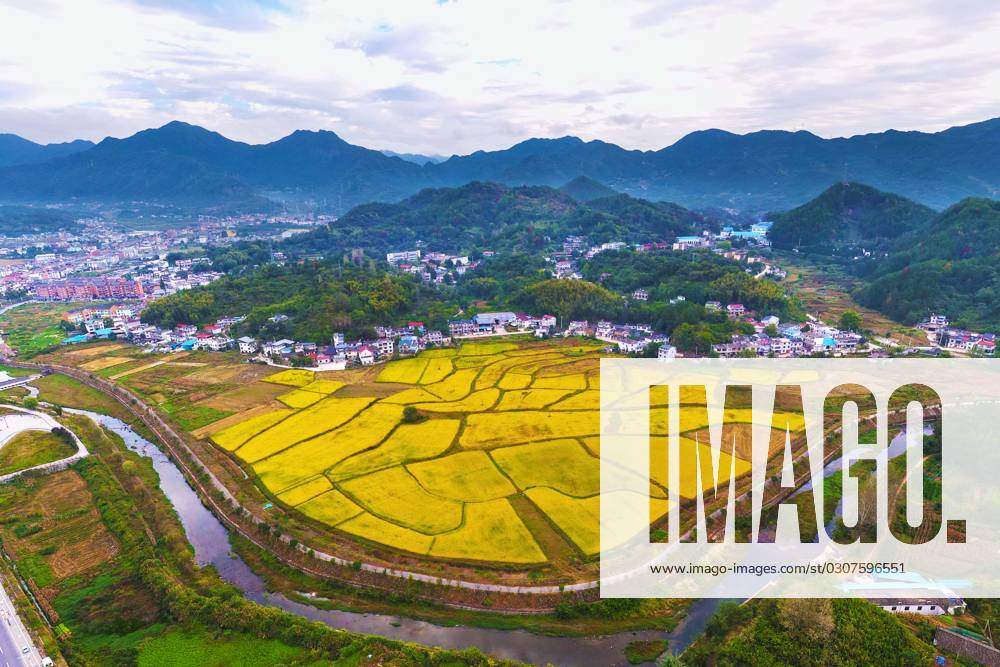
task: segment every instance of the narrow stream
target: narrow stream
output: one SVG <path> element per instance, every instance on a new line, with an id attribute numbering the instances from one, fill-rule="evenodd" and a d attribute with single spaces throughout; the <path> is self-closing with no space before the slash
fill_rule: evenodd
<path id="1" fill-rule="evenodd" d="M 269 594 L 262 579 L 240 558 L 230 552 L 228 531 L 218 519 L 203 505 L 178 468 L 165 454 L 118 419 L 89 411 L 65 409 L 70 412 L 87 416 L 122 437 L 129 449 L 150 458 L 160 478 L 160 486 L 176 509 L 200 565 L 213 564 L 223 579 L 240 589 L 247 598 L 264 605 L 274 606 L 310 619 L 321 621 L 333 627 L 451 649 L 474 647 L 495 656 L 537 664 L 570 665 L 586 667 L 627 665 L 622 651 L 628 642 L 640 639 L 668 639 L 671 653 L 679 653 L 698 636 L 722 599 L 698 600 L 689 607 L 688 615 L 674 631 L 667 633 L 652 631 L 633 632 L 592 638 L 547 637 L 520 630 L 500 630 L 462 626 L 446 627 L 404 617 L 320 609 L 291 600 L 279 594 Z"/>
<path id="2" fill-rule="evenodd" d="M 901 430 L 890 442 L 886 450 L 887 461 L 890 461 L 906 453 L 907 447 L 907 435 L 905 430 Z M 840 472 L 844 461 L 844 457 L 840 457 L 825 465 L 823 471 L 823 478 L 825 479 Z M 836 506 L 834 515 L 825 527 L 831 532 L 833 524 L 843 515 L 843 500 L 841 499 Z M 852 462 L 863 456 L 869 456 L 874 454 L 874 448 L 864 448 L 851 453 Z M 812 489 L 812 481 L 809 481 L 793 493 L 791 499 L 806 491 Z M 933 426 L 926 422 L 923 429 L 924 435 L 933 435 Z"/>

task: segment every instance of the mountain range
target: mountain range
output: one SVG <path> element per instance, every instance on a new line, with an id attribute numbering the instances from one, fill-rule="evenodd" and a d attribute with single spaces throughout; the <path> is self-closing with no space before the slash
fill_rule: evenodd
<path id="1" fill-rule="evenodd" d="M 4 134 L 0 143 L 0 201 L 13 203 L 79 200 L 163 202 L 201 207 L 237 203 L 307 206 L 315 210 L 342 213 L 357 204 L 374 201 L 396 202 L 428 187 L 458 186 L 474 181 L 491 181 L 509 185 L 545 185 L 557 187 L 583 175 L 616 191 L 651 200 L 668 200 L 690 207 L 725 207 L 756 211 L 780 210 L 800 205 L 839 181 L 858 181 L 905 196 L 927 206 L 943 208 L 967 196 L 995 197 L 1000 189 L 1000 118 L 932 133 L 889 131 L 846 138 L 824 139 L 808 132 L 763 131 L 740 135 L 715 129 L 695 132 L 657 151 L 628 150 L 611 143 L 570 138 L 530 139 L 503 150 L 483 151 L 424 164 L 348 143 L 331 131 L 297 131 L 272 143 L 253 145 L 236 141 L 200 127 L 176 121 L 120 139 L 42 146 Z"/>

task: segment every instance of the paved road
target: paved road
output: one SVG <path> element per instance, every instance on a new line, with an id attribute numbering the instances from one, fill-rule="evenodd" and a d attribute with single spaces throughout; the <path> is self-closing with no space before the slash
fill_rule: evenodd
<path id="1" fill-rule="evenodd" d="M 40 667 L 42 659 L 37 649 L 32 642 L 26 629 L 5 589 L 0 584 L 0 667 L 19 667 L 23 666 Z M 29 647 L 29 651 L 26 655 L 21 651 L 25 646 Z"/>

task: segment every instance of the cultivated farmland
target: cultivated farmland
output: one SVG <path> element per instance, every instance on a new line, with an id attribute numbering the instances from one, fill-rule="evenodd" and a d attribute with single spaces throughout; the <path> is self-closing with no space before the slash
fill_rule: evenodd
<path id="1" fill-rule="evenodd" d="M 384 561 L 426 559 L 474 570 L 486 566 L 515 570 L 549 566 L 565 573 L 591 567 L 599 548 L 599 367 L 602 343 L 567 340 L 466 342 L 457 349 L 430 349 L 415 357 L 348 371 L 279 370 L 239 363 L 236 357 L 203 354 L 148 356 L 119 380 L 157 405 L 175 408 L 169 415 L 195 437 L 213 442 L 229 465 L 237 464 L 262 494 L 314 534 L 353 543 Z M 666 513 L 669 477 L 661 440 L 667 423 L 665 406 L 654 391 L 652 405 L 651 518 Z M 707 454 L 708 415 L 682 396 L 681 445 Z M 94 368 L 130 355 L 124 349 L 112 349 L 78 359 Z M 801 427 L 801 414 L 777 413 L 774 425 Z M 692 480 L 678 487 L 681 502 L 689 502 L 700 491 Z M 749 411 L 739 405 L 725 415 L 734 422 L 749 422 Z M 747 472 L 741 437 L 734 464 L 737 477 Z M 726 479 L 730 459 L 722 455 L 722 479 Z"/>

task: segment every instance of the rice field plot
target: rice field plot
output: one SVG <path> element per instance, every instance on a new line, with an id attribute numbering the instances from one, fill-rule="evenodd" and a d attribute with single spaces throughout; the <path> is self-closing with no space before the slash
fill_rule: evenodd
<path id="1" fill-rule="evenodd" d="M 265 485 L 274 493 L 279 493 L 298 483 L 328 470 L 341 461 L 357 453 L 381 444 L 399 423 L 402 415 L 401 406 L 376 404 L 360 412 L 343 426 L 290 447 L 275 448 L 272 453 L 257 459 L 253 467 Z M 242 458 L 245 446 L 235 453 Z M 285 426 L 283 421 L 278 427 Z"/>
<path id="2" fill-rule="evenodd" d="M 599 434 L 599 411 L 560 412 L 550 411 L 533 411 L 523 410 L 507 412 L 487 412 L 468 415 L 466 419 L 466 427 L 460 437 L 459 444 L 465 449 L 488 449 L 508 445 L 563 438 L 575 438 Z"/>
<path id="3" fill-rule="evenodd" d="M 512 495 L 518 491 L 500 471 L 485 452 L 476 451 L 458 453 L 428 461 L 411 464 L 405 467 L 428 492 L 441 497 L 463 502 L 477 502 L 497 499 Z"/>
<path id="4" fill-rule="evenodd" d="M 735 424 L 762 424 L 783 430 L 786 426 L 793 432 L 804 430 L 804 415 L 801 413 L 777 411 L 770 415 L 753 414 L 751 408 L 739 408 L 722 410 L 721 418 L 716 414 L 708 412 L 704 406 L 684 406 L 680 408 L 679 433 L 686 433 L 702 429 L 709 426 L 721 428 L 724 423 Z M 668 434 L 668 409 L 664 407 L 653 407 L 650 411 L 650 434 Z"/>
<path id="5" fill-rule="evenodd" d="M 513 343 L 492 341 L 486 342 L 477 341 L 465 343 L 459 350 L 459 356 L 495 355 L 501 353 L 518 349 L 518 345 Z"/>
<path id="6" fill-rule="evenodd" d="M 278 384 L 297 387 L 302 387 L 312 383 L 315 379 L 315 372 L 305 369 L 289 369 L 264 378 L 263 381 Z"/>
<path id="7" fill-rule="evenodd" d="M 346 385 L 345 383 L 337 380 L 318 379 L 301 387 L 302 390 L 327 395 L 334 393 Z"/>
<path id="8" fill-rule="evenodd" d="M 324 394 L 305 390 L 303 387 L 284 394 L 279 395 L 276 399 L 289 407 L 297 409 L 310 406 L 324 398 Z"/>
<path id="9" fill-rule="evenodd" d="M 339 529 L 351 534 L 379 544 L 389 545 L 400 550 L 426 555 L 429 551 L 435 538 L 425 534 L 382 519 L 367 512 L 361 513 L 337 525 Z"/>
<path id="10" fill-rule="evenodd" d="M 593 555 L 600 551 L 600 513 L 599 496 L 595 495 L 589 498 L 575 498 L 545 486 L 528 490 L 526 494 L 556 526 L 564 534 L 586 555 Z"/>
<path id="11" fill-rule="evenodd" d="M 597 494 L 600 490 L 600 473 L 599 460 L 592 456 L 579 441 L 568 439 L 562 439 L 491 450 L 490 455 L 497 464 L 514 482 L 522 490 L 538 487 L 550 487 L 569 495 L 581 497 Z"/>
<path id="12" fill-rule="evenodd" d="M 404 527 L 429 535 L 437 534 L 456 529 L 462 524 L 463 508 L 462 503 L 438 497 L 430 493 L 408 472 L 402 467 L 396 467 L 349 480 L 340 484 L 340 489 L 356 503 L 375 515 Z"/>
<path id="13" fill-rule="evenodd" d="M 235 451 L 252 437 L 273 426 L 295 412 L 291 410 L 275 410 L 247 418 L 225 429 L 211 435 L 211 440 L 221 447 L 229 451 Z"/>
<path id="14" fill-rule="evenodd" d="M 257 461 L 299 442 L 308 440 L 322 433 L 336 428 L 348 422 L 373 401 L 368 398 L 351 398 L 343 399 L 331 397 L 302 410 L 298 411 L 249 439 L 237 452 L 240 457 L 251 463 Z"/>
<path id="15" fill-rule="evenodd" d="M 403 463 L 436 457 L 450 448 L 461 424 L 458 419 L 433 419 L 422 423 L 401 425 L 383 442 L 376 448 L 364 451 L 339 463 L 328 471 L 328 476 L 335 481 L 371 472 Z"/>
<path id="16" fill-rule="evenodd" d="M 81 368 L 92 371 L 99 371 L 114 366 L 134 361 L 132 357 L 114 356 L 103 356 L 80 364 Z"/>
<path id="17" fill-rule="evenodd" d="M 585 375 L 581 373 L 549 376 L 540 376 L 534 380 L 532 387 L 538 389 L 553 389 L 582 390 L 587 388 L 587 381 Z"/>
<path id="18" fill-rule="evenodd" d="M 531 388 L 520 390 L 512 390 L 505 392 L 496 409 L 501 410 L 530 410 L 541 409 L 559 401 L 572 393 L 573 389 L 539 389 Z"/>
<path id="19" fill-rule="evenodd" d="M 273 402 L 278 396 L 289 391 L 287 386 L 270 383 L 249 380 L 232 388 L 227 388 L 223 391 L 212 395 L 199 401 L 198 404 L 222 410 L 240 413 L 263 406 L 281 407 Z"/>
<path id="20" fill-rule="evenodd" d="M 546 487 L 540 487 L 528 490 L 526 494 L 570 541 L 585 555 L 590 556 L 599 553 L 601 546 L 600 515 L 600 496 L 596 495 L 586 498 L 575 498 Z M 654 522 L 665 514 L 669 507 L 669 501 L 656 497 L 648 499 L 650 520 Z M 636 499 L 642 498 L 636 494 Z"/>
<path id="21" fill-rule="evenodd" d="M 289 505 L 295 506 L 306 502 L 326 492 L 330 491 L 334 487 L 326 477 L 320 476 L 303 483 L 286 491 L 278 496 L 280 500 Z"/>
<path id="22" fill-rule="evenodd" d="M 684 437 L 679 437 L 680 450 L 679 459 L 682 467 L 678 476 L 679 484 L 677 491 L 680 496 L 689 499 L 694 498 L 699 492 L 712 486 L 713 464 L 713 454 L 711 445 Z M 650 479 L 661 486 L 670 488 L 670 475 L 668 459 L 668 445 L 666 437 L 652 436 L 650 440 Z M 718 479 L 720 485 L 728 482 L 733 476 L 733 469 L 737 478 L 749 472 L 752 464 L 747 460 L 731 456 L 723 452 L 719 452 Z M 696 474 L 699 466 L 701 471 L 701 486 L 699 487 Z M 694 462 L 699 461 L 697 468 Z"/>
<path id="23" fill-rule="evenodd" d="M 326 525 L 335 526 L 339 524 L 362 514 L 364 510 L 337 490 L 331 490 L 314 497 L 297 506 L 298 510 L 307 516 Z"/>
<path id="24" fill-rule="evenodd" d="M 477 368 L 470 368 L 454 372 L 441 381 L 424 385 L 425 389 L 443 401 L 454 401 L 462 398 L 472 391 L 474 381 L 481 371 Z"/>
<path id="25" fill-rule="evenodd" d="M 550 410 L 600 410 L 600 394 L 599 390 L 593 390 L 589 389 L 569 396 L 567 398 L 549 406 Z"/>
<path id="26" fill-rule="evenodd" d="M 454 363 L 452 358 L 446 357 L 428 359 L 425 369 L 419 379 L 419 383 L 423 385 L 435 384 L 443 380 L 454 371 L 457 365 Z M 464 366 L 461 368 L 472 368 L 476 365 Z"/>
<path id="27" fill-rule="evenodd" d="M 555 352 L 541 350 L 527 357 L 505 357 L 484 367 L 476 382 L 476 390 L 497 385 L 505 375 L 513 369 L 518 367 L 518 373 L 530 376 L 531 372 L 522 369 L 535 361 L 565 359 L 562 355 Z"/>
<path id="28" fill-rule="evenodd" d="M 466 397 L 456 401 L 419 403 L 415 404 L 415 408 L 428 412 L 451 413 L 462 412 L 466 413 L 479 412 L 486 410 L 495 404 L 501 396 L 500 391 L 494 388 L 490 388 L 474 392 Z"/>
<path id="29" fill-rule="evenodd" d="M 418 383 L 428 365 L 428 359 L 420 357 L 400 360 L 385 366 L 378 376 L 377 381 L 382 382 L 394 382 L 412 384 Z"/>
<path id="30" fill-rule="evenodd" d="M 528 529 L 507 500 L 502 498 L 485 502 L 466 504 L 465 509 L 465 518 L 461 527 L 452 532 L 436 536 L 428 554 L 441 558 L 527 564 L 544 563 L 547 559 Z"/>

